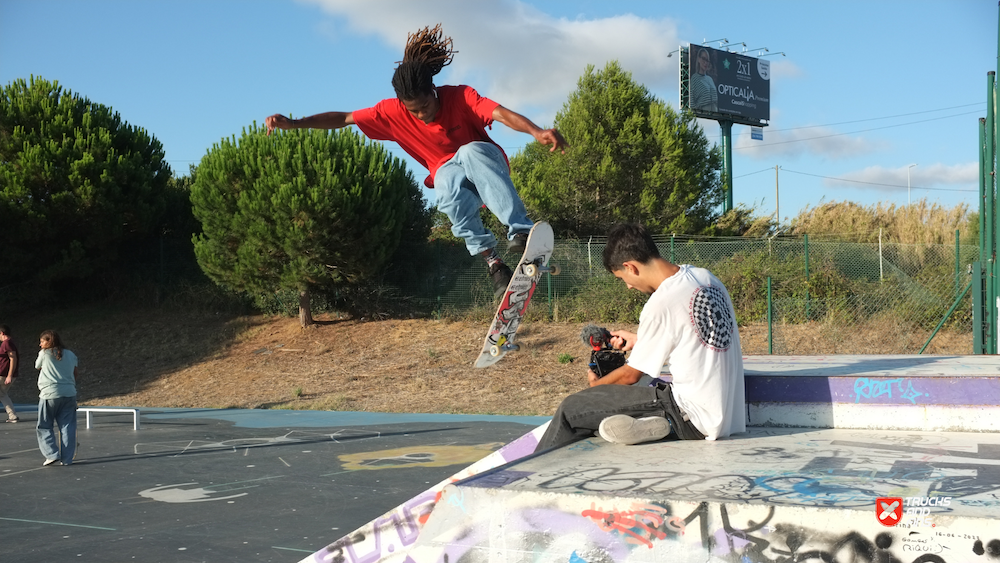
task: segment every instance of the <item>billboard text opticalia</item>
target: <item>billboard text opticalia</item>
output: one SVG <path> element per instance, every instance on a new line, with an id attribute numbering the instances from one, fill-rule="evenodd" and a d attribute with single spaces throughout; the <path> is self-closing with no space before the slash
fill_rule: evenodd
<path id="1" fill-rule="evenodd" d="M 681 78 L 682 86 L 681 107 L 688 107 L 699 117 L 752 125 L 766 125 L 769 118 L 770 88 L 770 70 L 769 61 L 731 52 L 690 44 L 685 57 L 682 48 L 682 67 Z"/>

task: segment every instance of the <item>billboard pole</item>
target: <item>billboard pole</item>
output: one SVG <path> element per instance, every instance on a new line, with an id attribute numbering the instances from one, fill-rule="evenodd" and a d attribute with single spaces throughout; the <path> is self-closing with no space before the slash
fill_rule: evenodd
<path id="1" fill-rule="evenodd" d="M 724 166 L 723 186 L 724 190 L 725 198 L 723 213 L 731 211 L 733 207 L 733 190 L 732 179 L 733 175 L 732 168 L 732 121 L 723 120 L 719 121 L 722 131 L 722 135 Z"/>

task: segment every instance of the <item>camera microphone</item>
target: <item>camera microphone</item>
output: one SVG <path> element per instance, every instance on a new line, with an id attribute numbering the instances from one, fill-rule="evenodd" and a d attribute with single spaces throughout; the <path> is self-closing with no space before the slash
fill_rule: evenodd
<path id="1" fill-rule="evenodd" d="M 612 348 L 611 341 L 613 337 L 609 331 L 605 328 L 591 324 L 585 326 L 581 332 L 580 337 L 584 344 L 592 348 L 591 358 L 589 364 L 590 369 L 600 378 L 620 367 L 626 363 L 624 352 Z"/>
<path id="2" fill-rule="evenodd" d="M 596 351 L 603 349 L 607 349 L 611 348 L 611 340 L 612 336 L 609 331 L 605 328 L 590 324 L 584 327 L 581 332 L 580 337 L 584 344 L 589 346 Z"/>

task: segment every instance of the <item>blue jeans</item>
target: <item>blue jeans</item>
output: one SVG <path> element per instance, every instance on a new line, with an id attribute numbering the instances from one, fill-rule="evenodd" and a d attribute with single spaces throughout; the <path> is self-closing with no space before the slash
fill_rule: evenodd
<path id="1" fill-rule="evenodd" d="M 46 459 L 51 460 L 60 459 L 64 465 L 71 465 L 75 454 L 77 430 L 77 407 L 76 396 L 51 399 L 39 399 L 38 416 L 36 427 L 37 439 L 41 452 Z M 61 447 L 56 441 L 53 429 L 54 425 L 58 425 L 61 441 Z"/>
<path id="2" fill-rule="evenodd" d="M 490 142 L 473 142 L 462 146 L 450 160 L 438 168 L 434 178 L 437 206 L 452 222 L 452 234 L 464 240 L 471 256 L 496 247 L 497 239 L 482 223 L 479 212 L 483 204 L 508 228 L 508 237 L 512 238 L 514 234 L 529 232 L 533 224 L 527 217 L 524 205 L 516 191 L 510 177 L 508 165 L 501 150 Z"/>
<path id="3" fill-rule="evenodd" d="M 626 415 L 636 418 L 651 416 L 665 417 L 670 422 L 671 433 L 680 439 L 705 439 L 703 435 L 692 424 L 674 400 L 669 384 L 662 382 L 659 386 L 635 385 L 604 385 L 588 388 L 568 396 L 561 403 L 536 448 L 536 452 L 565 445 L 593 436 L 605 418 L 615 415 Z"/>

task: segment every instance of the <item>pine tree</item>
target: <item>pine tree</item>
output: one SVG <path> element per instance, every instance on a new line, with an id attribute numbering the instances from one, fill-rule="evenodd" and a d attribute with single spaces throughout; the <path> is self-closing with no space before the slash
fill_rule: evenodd
<path id="1" fill-rule="evenodd" d="M 264 128 L 254 127 L 214 145 L 200 163 L 190 194 L 195 216 L 202 224 L 202 234 L 194 236 L 195 254 L 204 272 L 218 284 L 237 291 L 260 295 L 282 290 L 296 290 L 300 296 L 300 322 L 305 326 L 312 323 L 310 300 L 311 292 L 363 283 L 382 270 L 400 243 L 401 235 L 420 237 L 412 228 L 424 211 L 416 182 L 401 160 L 393 157 L 379 144 L 370 143 L 352 130 L 295 130 L 266 135 Z"/>
<path id="2" fill-rule="evenodd" d="M 576 237 L 606 233 L 608 226 L 618 222 L 641 222 L 654 233 L 700 233 L 710 230 L 723 196 L 720 178 L 721 154 L 710 146 L 692 114 L 679 114 L 640 85 L 616 62 L 611 62 L 599 73 L 590 65 L 578 82 L 578 87 L 555 118 L 555 125 L 569 141 L 571 147 L 559 158 L 551 158 L 544 146 L 533 142 L 511 160 L 512 177 L 532 217 L 550 222 L 560 236 Z"/>
<path id="3" fill-rule="evenodd" d="M 47 80 L 32 77 L 29 81 L 18 79 L 0 90 L 0 223 L 3 229 L 4 263 L 0 273 L 6 281 L 42 284 L 86 277 L 114 263 L 123 245 L 155 231 L 164 211 L 164 191 L 172 174 L 160 143 L 142 128 L 130 126 L 118 113 Z"/>

